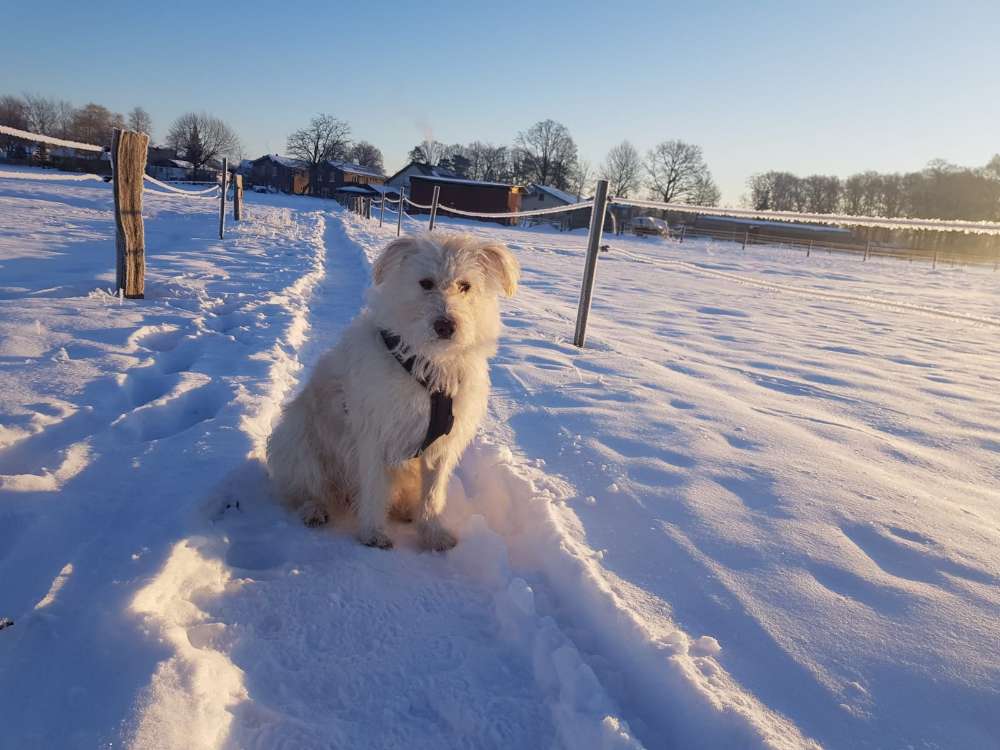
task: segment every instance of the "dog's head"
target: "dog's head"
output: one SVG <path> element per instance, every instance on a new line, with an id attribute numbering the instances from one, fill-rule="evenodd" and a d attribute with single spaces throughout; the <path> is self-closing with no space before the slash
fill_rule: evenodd
<path id="1" fill-rule="evenodd" d="M 519 264 L 513 255 L 502 243 L 478 238 L 472 235 L 436 232 L 428 235 L 399 238 L 388 245 L 373 266 L 374 287 L 370 297 L 370 304 L 378 324 L 398 334 L 413 352 L 430 360 L 441 360 L 479 348 L 493 349 L 500 329 L 498 297 L 501 293 L 511 296 L 515 292 L 520 273 Z"/>

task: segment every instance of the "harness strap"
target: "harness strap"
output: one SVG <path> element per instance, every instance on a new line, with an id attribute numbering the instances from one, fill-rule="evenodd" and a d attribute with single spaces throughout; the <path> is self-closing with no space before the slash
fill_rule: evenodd
<path id="1" fill-rule="evenodd" d="M 430 390 L 429 382 L 413 373 L 416 358 L 414 354 L 404 360 L 399 351 L 402 342 L 401 337 L 384 329 L 380 329 L 380 335 L 387 349 L 402 367 L 421 385 L 430 392 L 430 409 L 428 429 L 425 438 L 412 458 L 417 458 L 434 442 L 439 438 L 450 433 L 454 424 L 453 399 L 441 389 Z"/>

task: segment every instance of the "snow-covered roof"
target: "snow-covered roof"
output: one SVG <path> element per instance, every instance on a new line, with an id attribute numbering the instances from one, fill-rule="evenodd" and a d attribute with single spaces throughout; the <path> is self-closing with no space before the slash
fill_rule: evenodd
<path id="1" fill-rule="evenodd" d="M 579 202 L 582 200 L 579 196 L 575 196 L 569 193 L 554 187 L 540 184 L 534 184 L 533 189 L 544 192 L 567 204 L 571 204 Z"/>
<path id="2" fill-rule="evenodd" d="M 389 178 L 390 181 L 394 179 L 410 169 L 415 169 L 425 176 L 456 179 L 460 176 L 453 171 L 439 165 L 432 165 L 415 161 L 411 161 Z"/>
<path id="3" fill-rule="evenodd" d="M 255 163 L 267 159 L 290 169 L 306 169 L 307 167 L 305 163 L 300 160 L 276 154 L 267 154 L 255 160 Z"/>
<path id="4" fill-rule="evenodd" d="M 380 178 L 385 176 L 380 171 L 344 160 L 328 160 L 327 163 L 336 168 L 342 171 L 349 172 L 356 174 L 366 175 Z"/>
<path id="5" fill-rule="evenodd" d="M 466 179 L 419 175 L 413 175 L 411 179 L 424 179 L 435 182 L 439 182 L 461 184 L 490 187 L 500 187 L 509 189 L 515 186 L 511 184 L 496 182 L 488 182 Z"/>

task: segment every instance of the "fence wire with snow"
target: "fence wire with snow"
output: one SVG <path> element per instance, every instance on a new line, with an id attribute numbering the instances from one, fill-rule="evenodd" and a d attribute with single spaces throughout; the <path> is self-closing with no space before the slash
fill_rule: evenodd
<path id="1" fill-rule="evenodd" d="M 149 138 L 144 134 L 117 128 L 113 130 L 111 147 L 66 140 L 0 125 L 0 135 L 46 148 L 52 147 L 108 155 L 114 199 L 114 213 L 116 232 L 116 287 L 120 296 L 130 298 L 144 297 L 145 251 L 145 237 L 142 212 L 142 193 L 163 196 L 175 196 L 196 200 L 219 200 L 219 239 L 224 236 L 224 221 L 228 164 L 224 158 L 221 183 L 200 190 L 185 190 L 161 181 L 146 173 Z M 96 174 L 68 175 L 35 175 L 2 172 L 1 176 L 28 179 L 87 181 L 109 179 Z M 234 186 L 234 220 L 240 221 L 242 182 L 237 180 Z"/>

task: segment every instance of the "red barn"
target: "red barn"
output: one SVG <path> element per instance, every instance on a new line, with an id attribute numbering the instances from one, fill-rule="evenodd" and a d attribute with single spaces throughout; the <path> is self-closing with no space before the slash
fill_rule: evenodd
<path id="1" fill-rule="evenodd" d="M 488 213 L 500 213 L 520 211 L 522 187 L 504 183 L 486 182 L 465 179 L 412 175 L 410 179 L 411 191 L 410 199 L 417 204 L 431 205 L 435 186 L 440 187 L 439 205 L 452 207 L 460 210 Z M 499 223 L 508 224 L 516 223 L 517 219 L 496 219 Z M 450 216 L 446 211 L 441 211 L 439 215 Z"/>

